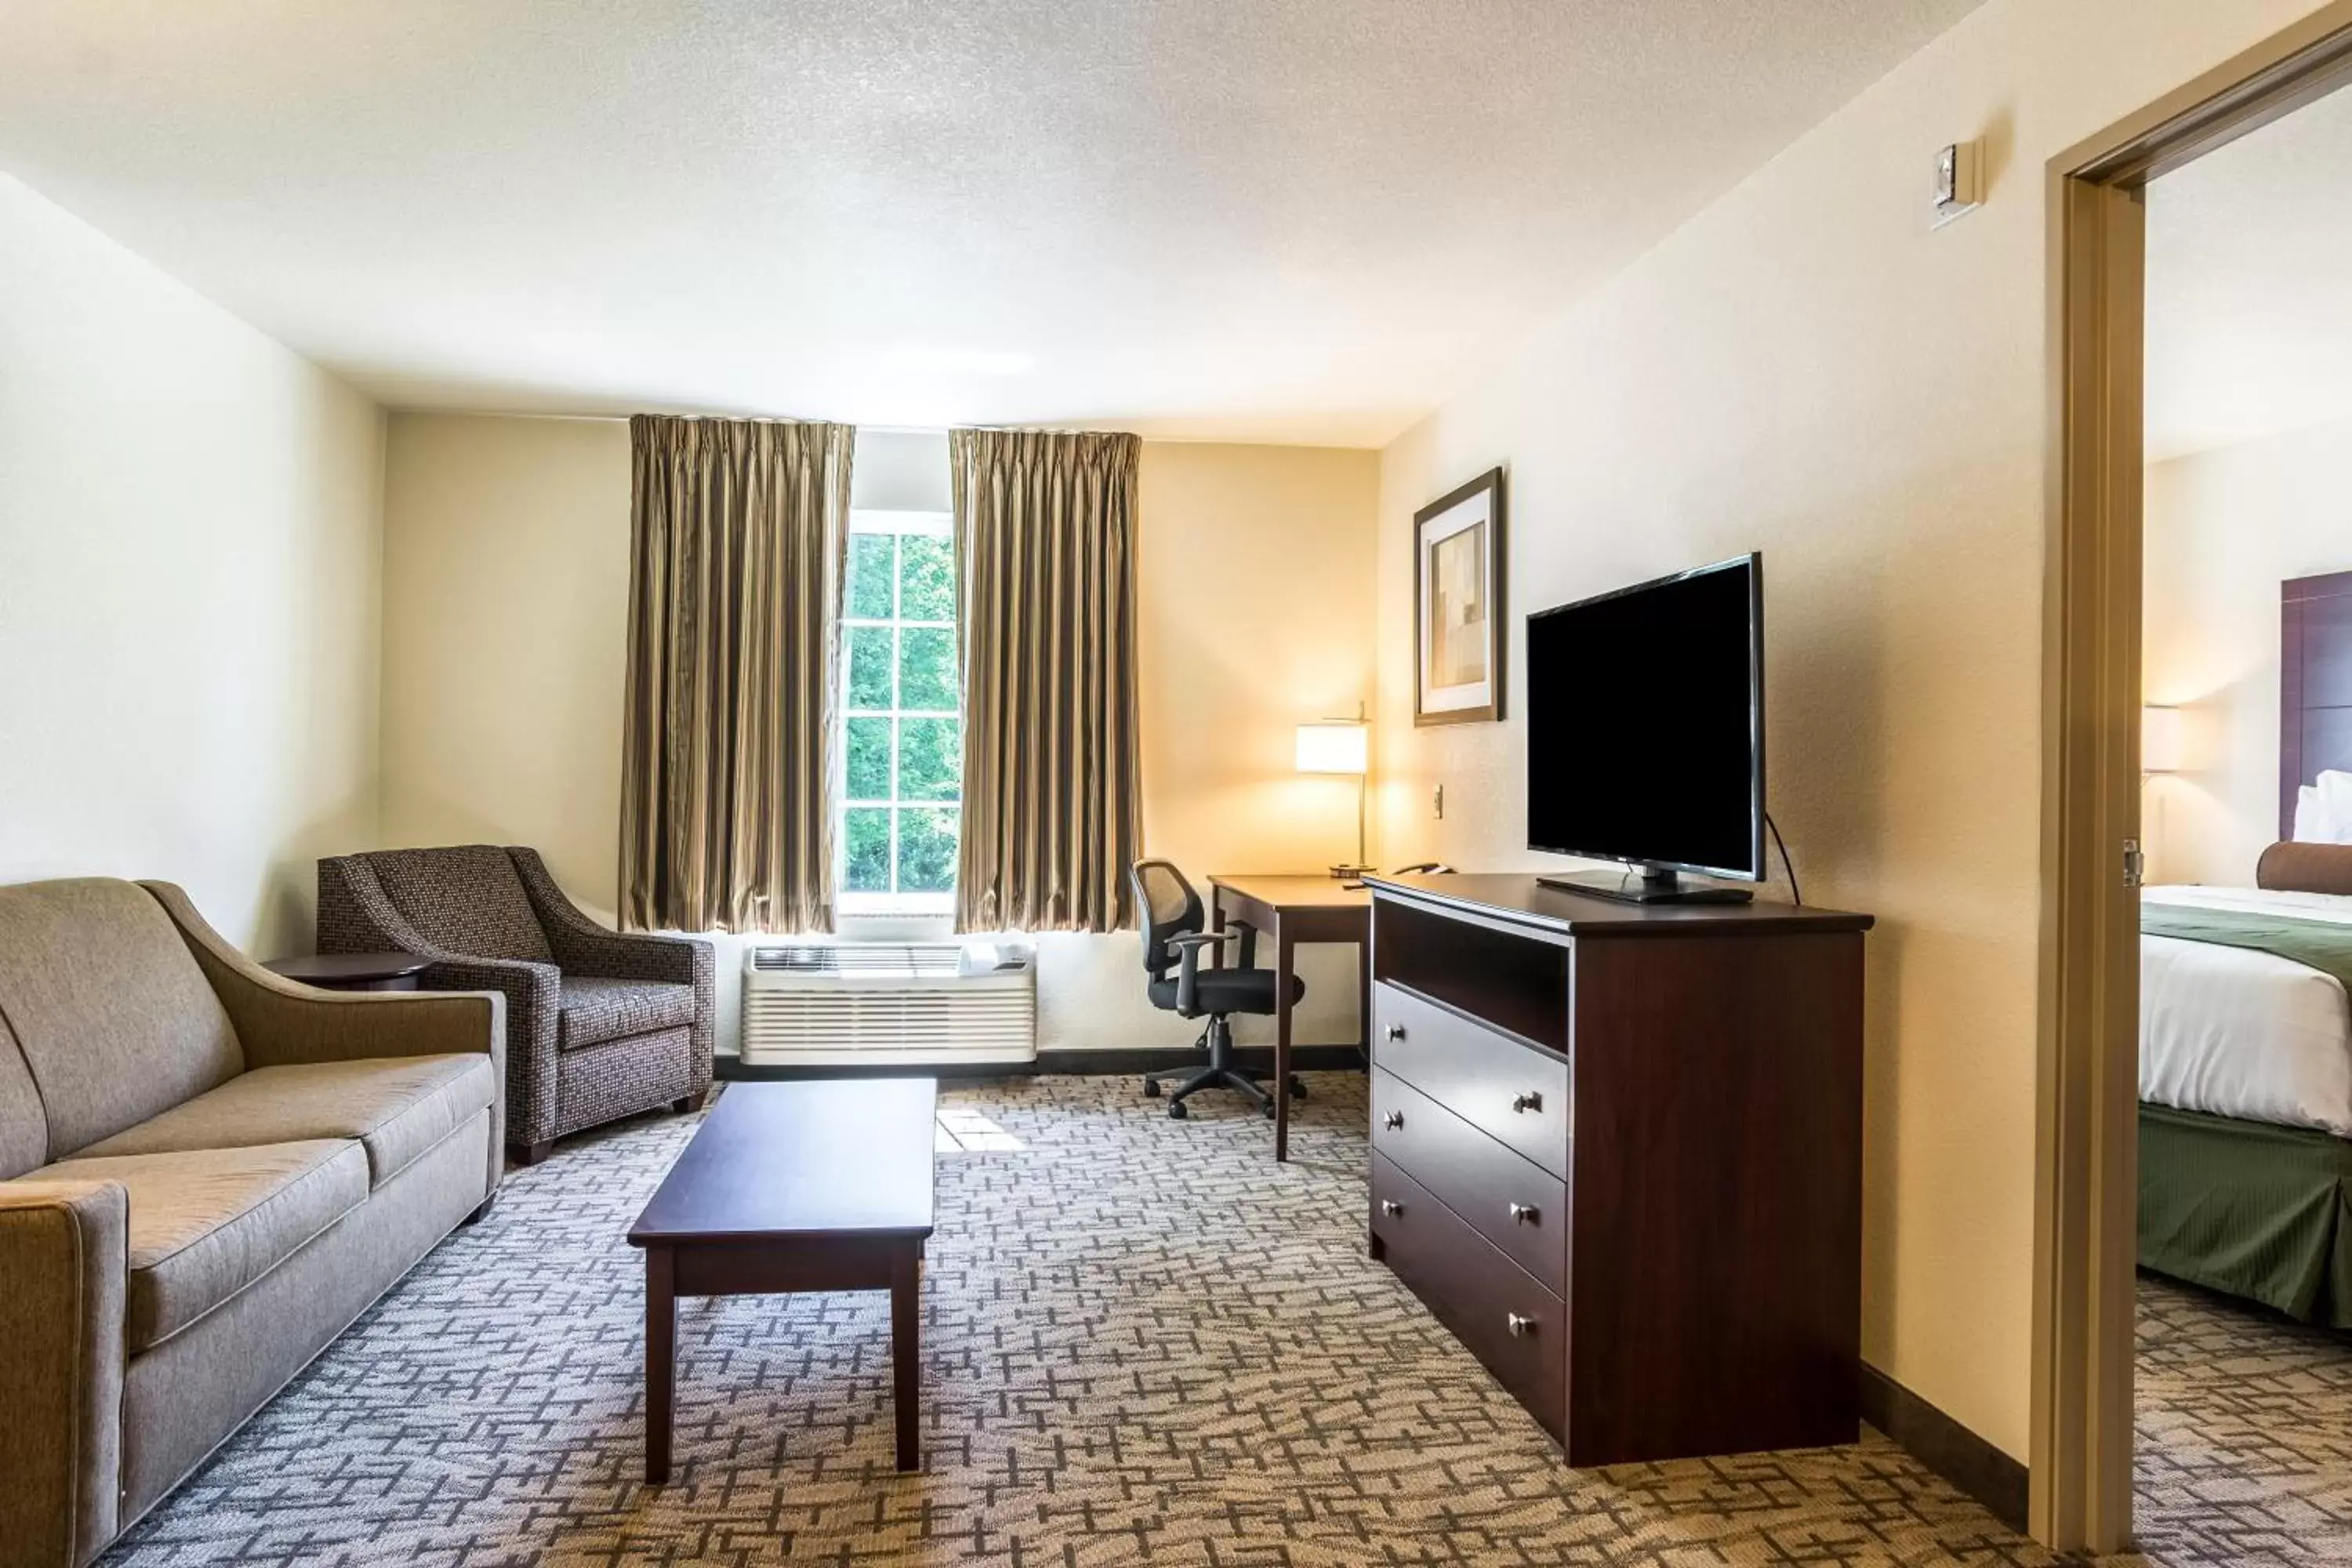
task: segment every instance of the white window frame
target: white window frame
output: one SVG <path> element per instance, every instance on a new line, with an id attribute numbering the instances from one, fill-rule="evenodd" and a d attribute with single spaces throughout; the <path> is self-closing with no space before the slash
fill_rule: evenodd
<path id="1" fill-rule="evenodd" d="M 893 616 L 884 620 L 852 616 L 845 583 L 840 621 L 840 663 L 837 697 L 840 716 L 834 783 L 835 849 L 834 873 L 837 913 L 845 917 L 945 916 L 954 912 L 954 892 L 851 891 L 846 888 L 847 813 L 854 808 L 887 808 L 890 812 L 889 863 L 895 881 L 898 866 L 899 807 L 929 805 L 954 808 L 961 835 L 963 806 L 961 791 L 952 799 L 923 801 L 850 799 L 847 788 L 847 727 L 851 718 L 961 718 L 960 704 L 948 711 L 899 708 L 900 661 L 894 657 L 891 667 L 892 707 L 885 710 L 863 710 L 853 715 L 850 706 L 852 631 L 859 627 L 957 629 L 955 621 L 911 620 L 898 616 L 899 583 L 893 574 Z M 850 514 L 850 534 L 875 533 L 953 538 L 951 513 L 856 509 Z M 894 791 L 898 778 L 895 726 L 892 776 Z"/>

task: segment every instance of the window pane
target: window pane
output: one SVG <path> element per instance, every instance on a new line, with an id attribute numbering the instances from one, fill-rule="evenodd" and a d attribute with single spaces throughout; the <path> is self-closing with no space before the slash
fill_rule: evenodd
<path id="1" fill-rule="evenodd" d="M 954 632 L 940 628 L 908 628 L 902 633 L 899 707 L 906 710 L 954 711 L 959 707 L 958 656 Z"/>
<path id="2" fill-rule="evenodd" d="M 914 620 L 951 621 L 955 618 L 955 600 L 952 539 L 942 535 L 908 535 L 901 537 L 899 564 L 901 581 L 900 618 Z"/>
<path id="3" fill-rule="evenodd" d="M 897 536 L 884 533 L 852 533 L 845 598 L 848 616 L 867 619 L 892 618 L 893 549 Z"/>
<path id="4" fill-rule="evenodd" d="M 903 892 L 950 892 L 955 886 L 959 814 L 953 808 L 907 808 L 899 810 L 898 889 Z"/>
<path id="5" fill-rule="evenodd" d="M 908 719 L 900 721 L 899 739 L 900 750 L 898 798 L 910 800 L 955 800 L 960 793 L 961 752 L 961 723 L 957 719 Z"/>
<path id="6" fill-rule="evenodd" d="M 888 892 L 890 889 L 890 813 L 887 808 L 852 808 L 845 811 L 845 890 L 856 892 Z"/>
<path id="7" fill-rule="evenodd" d="M 891 668 L 895 632 L 890 627 L 850 627 L 850 709 L 856 710 L 887 710 L 892 707 Z"/>
<path id="8" fill-rule="evenodd" d="M 892 798 L 891 721 L 884 718 L 852 718 L 846 721 L 846 765 L 845 797 L 852 800 L 888 800 Z"/>

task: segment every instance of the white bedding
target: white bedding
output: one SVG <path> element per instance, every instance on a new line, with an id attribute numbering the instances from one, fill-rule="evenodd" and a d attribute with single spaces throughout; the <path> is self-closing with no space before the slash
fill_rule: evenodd
<path id="1" fill-rule="evenodd" d="M 2294 962 L 2251 950 L 2160 937 L 2141 937 L 2140 1099 L 2153 1103 L 2235 1118 L 2322 1130 L 2352 1138 L 2352 1015 L 2343 985 L 2334 977 Z M 2242 889 L 2159 887 L 2143 889 L 2145 902 L 2243 911 L 2352 924 L 2352 897 Z"/>

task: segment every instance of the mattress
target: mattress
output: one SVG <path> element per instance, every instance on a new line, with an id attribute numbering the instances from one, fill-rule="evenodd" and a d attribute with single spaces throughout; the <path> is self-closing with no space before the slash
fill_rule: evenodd
<path id="1" fill-rule="evenodd" d="M 2142 940 L 2139 1092 L 2142 1101 L 2184 1110 L 2322 1131 L 2352 1139 L 2352 1012 L 2343 984 L 2332 976 L 2268 952 L 2144 934 Z M 2144 901 L 2352 924 L 2352 897 L 2234 888 L 2159 887 L 2143 889 Z"/>

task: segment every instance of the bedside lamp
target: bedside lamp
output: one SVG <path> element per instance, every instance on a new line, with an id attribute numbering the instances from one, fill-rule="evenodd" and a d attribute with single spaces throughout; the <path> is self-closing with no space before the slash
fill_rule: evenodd
<path id="1" fill-rule="evenodd" d="M 2144 706 L 2141 712 L 2141 759 L 2143 774 L 2179 772 L 2183 766 L 2183 731 L 2181 710 L 2173 707 Z"/>
<path id="2" fill-rule="evenodd" d="M 1296 728 L 1296 770 L 1302 773 L 1354 775 L 1359 785 L 1359 851 L 1356 864 L 1331 868 L 1332 876 L 1344 879 L 1361 876 L 1369 868 L 1366 859 L 1367 784 L 1369 759 L 1369 727 L 1361 718 L 1351 720 L 1330 720 L 1301 724 Z"/>

